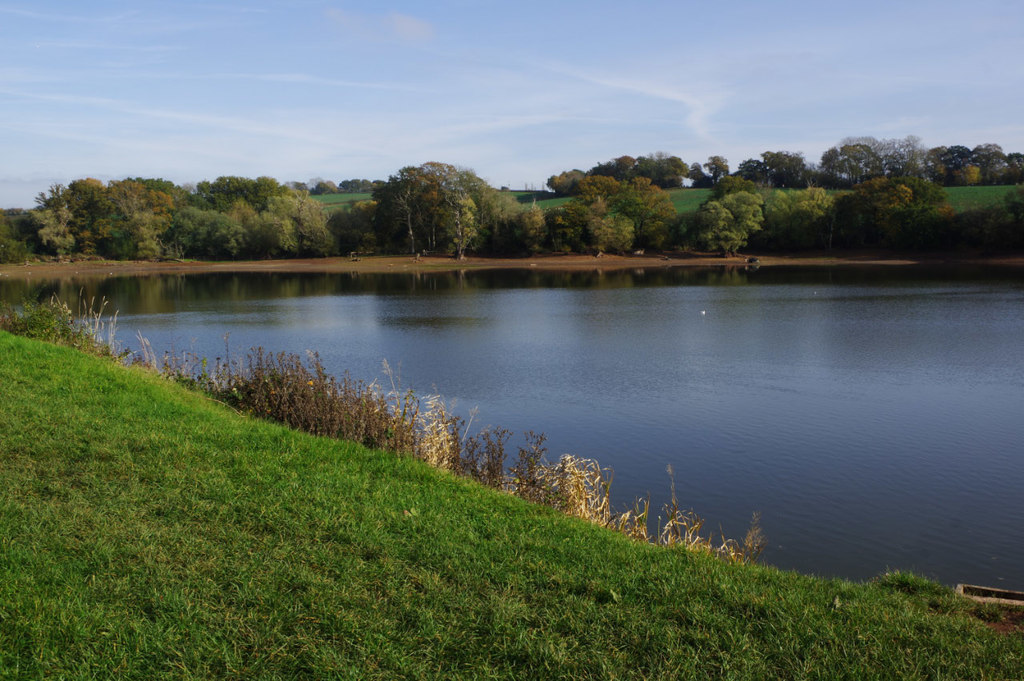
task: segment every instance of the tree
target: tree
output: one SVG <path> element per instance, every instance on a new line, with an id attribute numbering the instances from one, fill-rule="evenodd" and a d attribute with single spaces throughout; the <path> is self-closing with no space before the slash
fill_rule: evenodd
<path id="1" fill-rule="evenodd" d="M 0 212 L 0 263 L 10 263 L 24 261 L 28 254 L 28 249 L 27 244 L 18 237 L 16 229 L 6 215 Z"/>
<path id="2" fill-rule="evenodd" d="M 923 178 L 926 166 L 925 161 L 926 151 L 918 137 L 910 135 L 901 139 L 884 139 L 877 142 L 877 152 L 882 161 L 883 170 L 887 177 L 916 177 Z"/>
<path id="3" fill-rule="evenodd" d="M 373 199 L 379 207 L 377 224 L 384 226 L 401 225 L 408 241 L 410 255 L 416 253 L 417 233 L 422 233 L 426 199 L 424 195 L 426 179 L 419 168 L 406 165 L 373 192 Z"/>
<path id="4" fill-rule="evenodd" d="M 635 238 L 633 223 L 623 215 L 613 214 L 593 215 L 590 220 L 589 229 L 591 236 L 592 246 L 599 251 L 610 251 L 621 252 L 629 250 Z"/>
<path id="5" fill-rule="evenodd" d="M 637 175 L 637 159 L 630 156 L 624 155 L 604 163 L 600 163 L 591 168 L 587 173 L 588 176 L 604 176 L 609 177 L 621 182 L 631 179 Z"/>
<path id="6" fill-rule="evenodd" d="M 729 194 L 720 199 L 707 201 L 698 211 L 697 218 L 702 243 L 710 250 L 717 250 L 724 256 L 734 253 L 745 246 L 750 235 L 761 229 L 764 219 L 762 210 L 763 200 L 758 194 L 742 191 Z"/>
<path id="7" fill-rule="evenodd" d="M 600 175 L 592 175 L 581 180 L 577 186 L 576 194 L 578 199 L 586 204 L 590 204 L 599 199 L 607 199 L 619 193 L 623 185 L 621 182 L 610 176 Z"/>
<path id="8" fill-rule="evenodd" d="M 806 164 L 802 154 L 784 151 L 766 151 L 761 154 L 763 165 L 767 178 L 767 185 L 778 188 L 787 188 L 804 187 L 808 184 L 806 179 L 807 171 Z"/>
<path id="9" fill-rule="evenodd" d="M 358 202 L 346 209 L 333 211 L 328 218 L 328 229 L 332 237 L 335 251 L 340 253 L 361 252 L 374 252 L 378 250 L 378 237 L 375 231 L 376 216 L 378 205 L 377 201 L 370 200 Z M 387 244 L 386 238 L 379 244 Z"/>
<path id="10" fill-rule="evenodd" d="M 873 138 L 846 138 L 840 146 L 831 148 L 823 153 L 819 168 L 820 177 L 827 186 L 834 188 L 846 188 L 885 174 L 884 163 L 877 151 L 878 141 Z"/>
<path id="11" fill-rule="evenodd" d="M 727 159 L 718 155 L 714 155 L 709 157 L 703 167 L 710 179 L 711 186 L 717 184 L 719 180 L 729 174 L 729 167 Z"/>
<path id="12" fill-rule="evenodd" d="M 200 209 L 193 206 L 187 206 L 175 212 L 170 226 L 165 235 L 165 248 L 170 255 L 179 258 L 190 257 L 224 259 L 233 259 L 239 255 L 243 247 L 244 236 L 242 225 L 225 214 L 217 211 Z"/>
<path id="13" fill-rule="evenodd" d="M 520 243 L 531 253 L 535 253 L 541 250 L 547 238 L 547 229 L 544 211 L 534 204 L 530 208 L 519 213 L 517 217 L 517 222 Z"/>
<path id="14" fill-rule="evenodd" d="M 977 145 L 971 152 L 971 164 L 978 168 L 979 177 L 977 183 L 989 185 L 1000 183 L 1004 177 L 1007 164 L 1007 158 L 1001 147 L 997 144 L 988 143 Z"/>
<path id="15" fill-rule="evenodd" d="M 710 188 L 714 183 L 712 177 L 709 175 L 705 174 L 704 170 L 700 164 L 695 162 L 690 166 L 689 177 L 692 188 Z"/>
<path id="16" fill-rule="evenodd" d="M 966 184 L 965 169 L 971 162 L 971 149 L 961 145 L 952 145 L 954 146 L 939 148 L 938 161 L 944 170 L 943 184 L 950 186 Z"/>
<path id="17" fill-rule="evenodd" d="M 58 205 L 51 208 L 43 208 L 35 212 L 38 239 L 42 245 L 58 255 L 66 254 L 73 251 L 75 244 L 75 239 L 70 227 L 71 215 L 70 209 L 63 205 Z"/>
<path id="18" fill-rule="evenodd" d="M 661 248 L 667 236 L 666 224 L 675 214 L 675 209 L 668 194 L 645 177 L 637 177 L 623 184 L 618 192 L 611 197 L 611 209 L 614 214 L 627 218 L 631 224 L 636 248 L 654 247 Z"/>
<path id="19" fill-rule="evenodd" d="M 481 181 L 480 187 L 470 181 L 469 193 L 476 205 L 476 218 L 479 230 L 477 241 L 480 247 L 495 253 L 506 253 L 519 250 L 522 246 L 518 224 L 518 216 L 524 212 L 524 208 L 511 192 L 494 190 Z"/>
<path id="20" fill-rule="evenodd" d="M 429 162 L 417 167 L 406 167 L 373 192 L 378 205 L 375 218 L 378 232 L 390 246 L 396 243 L 394 236 L 396 225 L 401 225 L 409 244 L 410 252 L 415 252 L 418 243 L 424 245 L 426 250 L 436 250 L 439 244 L 444 248 L 450 247 L 457 257 L 463 258 L 467 249 L 473 248 L 481 233 L 481 224 L 477 217 L 482 204 L 484 210 L 482 218 L 488 221 L 501 211 L 494 207 L 503 202 L 492 195 L 498 193 L 470 170 L 460 169 L 445 163 Z M 485 222 L 483 227 L 492 228 L 495 224 Z"/>
<path id="21" fill-rule="evenodd" d="M 652 184 L 663 189 L 678 188 L 682 186 L 683 180 L 689 175 L 689 167 L 678 157 L 660 151 L 648 156 L 637 157 L 635 171 L 636 177 L 643 177 L 649 179 Z"/>
<path id="22" fill-rule="evenodd" d="M 731 193 L 742 192 L 757 193 L 757 186 L 753 181 L 734 175 L 724 177 L 715 185 L 710 197 L 711 199 L 718 200 Z"/>
<path id="23" fill-rule="evenodd" d="M 587 175 L 581 170 L 576 169 L 565 171 L 557 175 L 550 176 L 546 183 L 549 188 L 559 196 L 567 196 L 575 194 L 577 185 Z"/>
<path id="24" fill-rule="evenodd" d="M 264 176 L 254 179 L 233 176 L 220 176 L 214 182 L 202 181 L 197 184 L 190 202 L 197 207 L 225 212 L 231 210 L 239 200 L 243 200 L 257 212 L 266 211 L 270 198 L 283 195 L 291 191 L 285 186 L 280 184 L 273 178 Z"/>
<path id="25" fill-rule="evenodd" d="M 47 230 L 45 234 L 40 233 L 40 241 L 59 252 L 69 252 L 72 247 L 85 254 L 109 255 L 111 220 L 114 207 L 108 196 L 106 188 L 101 181 L 91 178 L 72 181 L 67 187 L 58 184 L 51 186 L 49 194 L 40 193 L 36 200 L 39 208 L 46 212 L 39 216 L 46 223 L 39 228 Z"/>
<path id="26" fill-rule="evenodd" d="M 174 206 L 174 200 L 170 194 L 150 187 L 137 180 L 126 179 L 121 181 L 111 181 L 107 187 L 108 196 L 114 207 L 112 218 L 112 241 L 117 257 L 150 259 L 161 255 L 163 250 L 161 239 L 171 223 Z"/>
<path id="27" fill-rule="evenodd" d="M 740 163 L 734 175 L 735 176 L 756 184 L 765 185 L 768 183 L 768 170 L 763 161 L 754 159 L 746 159 Z"/>
<path id="28" fill-rule="evenodd" d="M 318 195 L 338 193 L 339 189 L 335 182 L 321 178 L 314 178 L 309 181 L 307 186 L 310 187 L 309 192 L 312 195 Z"/>
<path id="29" fill-rule="evenodd" d="M 327 218 L 321 204 L 305 192 L 294 192 L 292 203 L 292 219 L 296 229 L 297 251 L 298 255 L 310 257 L 324 257 L 331 254 L 333 247 L 333 240 L 327 227 Z"/>
<path id="30" fill-rule="evenodd" d="M 828 231 L 834 201 L 823 188 L 813 187 L 804 190 L 796 191 L 775 191 L 764 208 L 765 217 L 764 230 L 759 235 L 767 246 L 777 249 L 808 249 L 820 244 L 828 245 Z"/>
<path id="31" fill-rule="evenodd" d="M 947 203 L 944 190 L 936 184 L 917 178 L 890 178 L 878 177 L 855 186 L 852 192 L 836 199 L 836 221 L 842 244 L 848 246 L 864 246 L 885 245 L 890 247 L 912 249 L 948 247 L 948 229 L 954 213 Z"/>

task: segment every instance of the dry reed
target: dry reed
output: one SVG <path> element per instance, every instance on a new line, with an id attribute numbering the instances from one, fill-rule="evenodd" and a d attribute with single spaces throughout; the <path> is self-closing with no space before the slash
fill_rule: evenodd
<path id="1" fill-rule="evenodd" d="M 339 380 L 326 372 L 317 353 L 310 353 L 305 361 L 298 355 L 268 352 L 255 347 L 241 364 L 218 358 L 212 366 L 194 354 L 164 355 L 162 374 L 206 392 L 244 413 L 277 421 L 315 435 L 352 440 L 373 447 L 413 456 L 435 467 L 614 530 L 635 539 L 711 553 L 729 562 L 755 561 L 765 545 L 756 514 L 743 543 L 703 533 L 704 520 L 693 511 L 679 508 L 673 478 L 671 501 L 664 506 L 665 520 L 655 533 L 649 532 L 650 499 L 637 499 L 629 510 L 616 510 L 611 499 L 612 471 L 593 460 L 565 454 L 555 463 L 548 461 L 544 435 L 528 431 L 512 466 L 508 466 L 506 447 L 513 433 L 503 428 L 486 428 L 474 435 L 468 434 L 475 411 L 467 424 L 441 396 L 416 397 L 411 390 L 403 391 L 392 369 L 384 362 L 384 371 L 392 383 L 386 392 L 379 384 L 354 380 L 346 374 Z M 144 362 L 154 365 L 152 352 L 144 342 Z"/>

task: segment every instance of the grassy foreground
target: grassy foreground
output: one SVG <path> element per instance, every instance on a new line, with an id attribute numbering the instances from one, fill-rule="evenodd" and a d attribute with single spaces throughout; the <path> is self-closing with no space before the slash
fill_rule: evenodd
<path id="1" fill-rule="evenodd" d="M 144 371 L 0 332 L 0 678 L 701 678 L 1024 678 L 1024 636 L 996 634 L 975 616 L 979 610 L 942 587 L 907 575 L 890 575 L 868 585 L 806 577 L 760 566 L 725 564 L 708 555 L 650 546 L 430 468 L 423 463 L 241 417 L 225 407 Z"/>

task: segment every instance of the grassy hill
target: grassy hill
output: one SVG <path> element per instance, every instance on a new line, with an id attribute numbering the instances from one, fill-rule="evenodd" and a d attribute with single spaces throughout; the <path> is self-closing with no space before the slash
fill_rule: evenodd
<path id="1" fill-rule="evenodd" d="M 945 189 L 950 203 L 956 212 L 985 207 L 1000 203 L 1013 186 L 976 186 L 972 187 L 949 187 Z M 711 189 L 699 189 L 684 188 L 667 190 L 678 213 L 695 212 L 710 194 Z M 529 204 L 535 201 L 538 206 L 545 210 L 559 206 L 567 202 L 571 197 L 555 197 L 549 192 L 518 191 L 513 193 L 521 203 Z M 331 209 L 349 205 L 355 202 L 370 198 L 370 194 L 326 194 L 313 197 Z"/>
<path id="2" fill-rule="evenodd" d="M 865 585 L 806 577 L 761 566 L 726 564 L 706 555 L 651 546 L 440 472 L 420 462 L 344 442 L 312 437 L 247 417 L 145 371 L 0 332 L 0 678 L 704 678 L 1024 678 L 1024 636 L 997 634 L 976 617 L 998 618 L 999 612 L 970 604 L 943 587 L 898 573 Z"/>

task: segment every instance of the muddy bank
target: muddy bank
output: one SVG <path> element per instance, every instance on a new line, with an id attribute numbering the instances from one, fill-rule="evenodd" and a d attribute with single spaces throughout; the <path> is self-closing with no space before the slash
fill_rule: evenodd
<path id="1" fill-rule="evenodd" d="M 60 278 L 66 277 L 223 272 L 301 272 L 322 273 L 349 272 L 383 273 L 394 271 L 446 271 L 480 269 L 608 270 L 640 268 L 689 267 L 745 267 L 753 257 L 759 266 L 866 266 L 961 265 L 976 264 L 1024 267 L 1024 254 L 997 256 L 957 253 L 919 254 L 904 256 L 875 252 L 856 252 L 836 254 L 766 255 L 745 255 L 724 258 L 710 254 L 603 255 L 599 257 L 588 255 L 542 255 L 526 258 L 496 258 L 468 257 L 460 261 L 448 256 L 413 257 L 407 256 L 372 256 L 358 258 L 331 258 L 217 262 L 197 261 L 107 261 L 75 259 L 0 265 L 0 276 Z"/>

